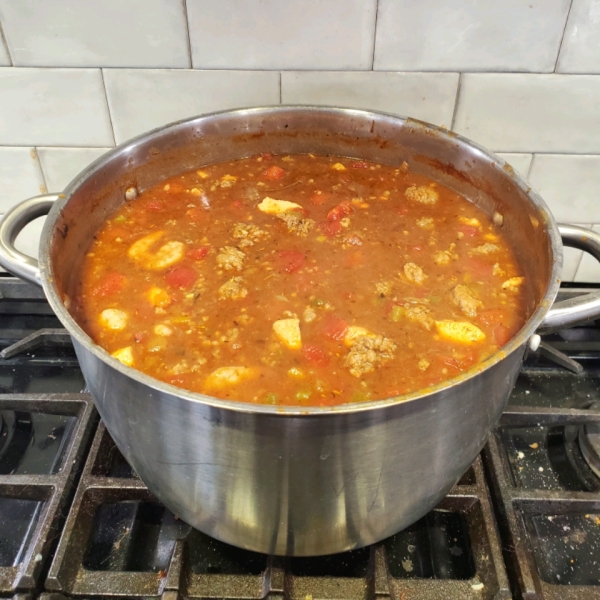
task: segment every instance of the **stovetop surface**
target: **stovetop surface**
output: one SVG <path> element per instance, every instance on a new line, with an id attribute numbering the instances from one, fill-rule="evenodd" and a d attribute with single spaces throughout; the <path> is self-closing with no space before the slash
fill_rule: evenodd
<path id="1" fill-rule="evenodd" d="M 9 277 L 0 278 L 0 596 L 52 600 L 67 598 L 274 598 L 324 599 L 391 598 L 399 600 L 483 598 L 572 599 L 600 599 L 600 477 L 600 455 L 594 472 L 582 450 L 579 439 L 600 429 L 600 368 L 600 328 L 595 323 L 544 337 L 540 351 L 528 356 L 502 419 L 482 454 L 439 506 L 411 527 L 371 547 L 328 557 L 286 558 L 263 555 L 228 546 L 191 528 L 159 503 L 125 461 L 97 416 L 67 335 L 38 290 Z M 593 455 L 595 437 L 585 437 Z M 580 293 L 565 289 L 563 295 Z"/>

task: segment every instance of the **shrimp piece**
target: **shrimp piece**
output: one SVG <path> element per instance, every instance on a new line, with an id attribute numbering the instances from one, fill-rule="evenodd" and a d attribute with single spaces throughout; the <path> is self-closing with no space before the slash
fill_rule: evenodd
<path id="1" fill-rule="evenodd" d="M 151 252 L 151 248 L 158 240 L 164 236 L 164 231 L 157 231 L 147 235 L 133 243 L 128 252 L 128 256 L 141 267 L 148 270 L 163 270 L 173 265 L 181 260 L 184 256 L 185 246 L 182 242 L 176 241 L 170 241 L 163 245 L 155 252 Z"/>

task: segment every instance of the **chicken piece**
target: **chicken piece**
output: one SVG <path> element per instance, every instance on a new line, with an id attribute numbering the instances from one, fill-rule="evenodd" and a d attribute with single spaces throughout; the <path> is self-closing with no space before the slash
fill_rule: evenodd
<path id="1" fill-rule="evenodd" d="M 404 265 L 403 270 L 406 277 L 410 282 L 421 285 L 427 278 L 427 276 L 424 272 L 422 268 L 414 263 L 410 262 Z"/>
<path id="2" fill-rule="evenodd" d="M 124 330 L 127 324 L 128 314 L 122 310 L 109 308 L 104 310 L 100 315 L 100 324 L 106 329 L 117 331 Z"/>
<path id="3" fill-rule="evenodd" d="M 477 317 L 477 309 L 483 307 L 483 303 L 473 295 L 473 292 L 466 286 L 458 284 L 451 292 L 453 301 L 460 309 L 465 314 L 470 317 Z"/>
<path id="4" fill-rule="evenodd" d="M 424 217 L 417 219 L 416 223 L 420 228 L 427 229 L 432 229 L 434 226 L 434 219 L 432 218 L 427 217 Z"/>
<path id="5" fill-rule="evenodd" d="M 286 224 L 288 232 L 293 233 L 301 237 L 306 237 L 315 224 L 315 221 L 311 219 L 302 217 L 300 214 L 293 212 L 288 212 L 275 215 Z"/>
<path id="6" fill-rule="evenodd" d="M 383 363 L 394 358 L 394 353 L 397 346 L 393 341 L 380 335 L 368 335 L 356 338 L 344 362 L 345 366 L 348 367 L 351 374 L 356 377 L 360 377 L 364 374 L 371 372 Z"/>
<path id="7" fill-rule="evenodd" d="M 128 256 L 142 268 L 150 270 L 163 270 L 173 265 L 181 260 L 185 253 L 185 246 L 182 242 L 176 241 L 170 241 L 163 245 L 155 252 L 151 252 L 151 248 L 166 234 L 162 231 L 155 231 L 139 239 L 131 245 L 128 251 Z"/>
<path id="8" fill-rule="evenodd" d="M 486 337 L 484 333 L 476 326 L 471 323 L 464 321 L 440 320 L 442 321 L 435 321 L 436 328 L 439 335 L 446 340 L 457 343 L 469 344 L 483 341 Z"/>
<path id="9" fill-rule="evenodd" d="M 240 271 L 242 268 L 245 255 L 242 251 L 237 248 L 229 246 L 224 247 L 219 249 L 219 252 L 216 257 L 216 262 L 218 267 L 227 271 L 234 271 L 232 270 Z"/>
<path id="10" fill-rule="evenodd" d="M 241 381 L 256 377 L 257 374 L 255 370 L 247 367 L 239 366 L 230 366 L 228 367 L 220 367 L 210 373 L 204 383 L 204 388 L 208 391 L 214 390 L 215 391 L 240 383 Z"/>
<path id="11" fill-rule="evenodd" d="M 517 292 L 520 286 L 524 283 L 525 279 L 524 277 L 512 277 L 504 282 L 502 285 L 502 289 L 508 291 L 513 292 Z"/>
<path id="12" fill-rule="evenodd" d="M 317 315 L 315 311 L 312 307 L 308 306 L 303 312 L 303 320 L 307 323 L 313 322 L 317 317 Z"/>
<path id="13" fill-rule="evenodd" d="M 405 190 L 405 197 L 410 200 L 425 204 L 434 204 L 438 201 L 439 195 L 437 191 L 433 188 L 428 186 L 418 186 L 413 185 Z"/>
<path id="14" fill-rule="evenodd" d="M 287 319 L 282 319 L 274 322 L 272 327 L 275 335 L 288 349 L 297 350 L 301 348 L 302 344 L 299 318 L 289 318 Z"/>
<path id="15" fill-rule="evenodd" d="M 130 367 L 133 366 L 134 362 L 133 354 L 131 345 L 128 347 L 122 348 L 115 351 L 110 355 L 112 356 L 121 362 L 125 365 Z"/>
<path id="16" fill-rule="evenodd" d="M 418 363 L 418 368 L 423 371 L 427 370 L 429 368 L 430 364 L 430 363 L 427 359 L 423 358 L 421 358 Z"/>
<path id="17" fill-rule="evenodd" d="M 376 282 L 375 287 L 377 294 L 381 297 L 385 297 L 391 294 L 393 289 L 392 283 L 388 281 L 384 282 Z"/>
<path id="18" fill-rule="evenodd" d="M 429 331 L 434 326 L 434 320 L 430 315 L 431 310 L 427 305 L 426 301 L 418 299 L 413 300 L 404 303 L 405 313 L 405 317 L 412 321 L 417 322 Z"/>
<path id="19" fill-rule="evenodd" d="M 238 276 L 239 277 L 233 277 L 220 287 L 218 291 L 220 299 L 234 299 L 232 300 L 240 299 L 246 297 L 248 293 L 247 289 L 243 287 L 242 282 L 243 282 L 242 278 Z"/>
<path id="20" fill-rule="evenodd" d="M 495 276 L 499 276 L 501 277 L 506 275 L 506 272 L 500 267 L 499 263 L 495 263 L 493 266 L 492 274 Z"/>
<path id="21" fill-rule="evenodd" d="M 232 235 L 234 239 L 239 240 L 238 244 L 240 248 L 253 246 L 255 244 L 268 238 L 269 234 L 255 225 L 242 223 L 236 223 L 233 228 Z"/>
<path id="22" fill-rule="evenodd" d="M 302 206 L 296 203 L 283 200 L 277 200 L 269 197 L 265 197 L 260 204 L 256 207 L 263 212 L 268 214 L 275 215 L 281 214 L 295 210 L 302 209 Z"/>
<path id="23" fill-rule="evenodd" d="M 500 249 L 496 244 L 486 243 L 471 250 L 471 254 L 478 254 L 485 255 L 490 254 L 496 252 Z"/>

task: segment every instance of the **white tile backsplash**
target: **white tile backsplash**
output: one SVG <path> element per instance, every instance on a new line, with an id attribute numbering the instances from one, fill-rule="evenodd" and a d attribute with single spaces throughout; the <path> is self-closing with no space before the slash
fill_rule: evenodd
<path id="1" fill-rule="evenodd" d="M 15 247 L 20 251 L 29 256 L 36 258 L 38 257 L 39 241 L 42 230 L 46 217 L 42 216 L 27 224 L 19 234 L 15 242 Z"/>
<path id="2" fill-rule="evenodd" d="M 207 112 L 237 107 L 279 104 L 279 73 L 267 71 L 207 71 L 185 70 L 117 70 L 106 69 L 104 73 L 107 93 L 117 143 L 156 127 L 176 120 L 194 116 Z"/>
<path id="3" fill-rule="evenodd" d="M 37 150 L 42 170 L 48 191 L 53 192 L 61 192 L 74 177 L 92 162 L 107 152 L 111 148 L 70 148 L 48 147 L 39 147 Z"/>
<path id="4" fill-rule="evenodd" d="M 113 144 L 113 137 L 100 69 L 38 69 L 6 67 L 0 69 L 0 145 L 107 146 Z"/>
<path id="5" fill-rule="evenodd" d="M 14 66 L 86 67 L 190 67 L 184 4 L 181 0 L 104 0 L 100 3 L 77 0 L 45 0 L 41 2 L 5 0 L 0 0 L 0 16 L 7 42 L 11 51 Z"/>
<path id="6" fill-rule="evenodd" d="M 379 0 L 374 69 L 394 70 L 487 71 L 512 71 L 553 72 L 571 0 L 502 0 L 421 0 L 414 2 L 403 0 Z"/>
<path id="7" fill-rule="evenodd" d="M 39 195 L 45 192 L 43 175 L 34 148 L 21 147 L 17 148 L 5 147 L 0 147 L 0 214 L 4 213 L 14 205 L 30 197 Z"/>
<path id="8" fill-rule="evenodd" d="M 299 3 L 288 0 L 105 0 L 97 3 L 78 0 L 0 0 L 0 213 L 23 198 L 39 194 L 45 183 L 51 191 L 61 191 L 76 174 L 110 147 L 157 126 L 210 111 L 283 102 L 357 107 L 410 116 L 450 127 L 498 153 L 539 190 L 559 220 L 600 225 L 600 0 L 419 0 L 308 0 Z M 565 255 L 564 279 L 597 277 L 589 274 L 595 262 L 570 248 Z M 34 248 L 41 223 L 31 224 L 18 242 Z"/>
<path id="9" fill-rule="evenodd" d="M 557 221 L 571 223 L 595 223 L 600 215 L 600 156 L 551 155 L 539 154 L 534 156 L 529 175 L 529 180 L 531 184 L 540 194 L 548 204 Z"/>
<path id="10" fill-rule="evenodd" d="M 600 0 L 573 0 L 572 6 L 566 28 L 556 71 L 566 73 L 600 73 Z"/>
<path id="11" fill-rule="evenodd" d="M 463 75 L 454 127 L 457 132 L 477 141 L 483 145 L 504 152 L 542 152 L 591 154 L 600 152 L 600 77 L 584 75 L 467 74 Z"/>
<path id="12" fill-rule="evenodd" d="M 300 2 L 288 0 L 251 0 L 228 2 L 221 0 L 187 0 L 193 67 L 204 69 L 372 69 L 376 0 L 304 0 Z"/>
<path id="13" fill-rule="evenodd" d="M 5 42 L 2 31 L 2 23 L 0 18 L 0 67 L 6 66 L 10 66 L 11 62 L 7 47 L 6 48 Z"/>
<path id="14" fill-rule="evenodd" d="M 525 153 L 496 153 L 514 168 L 523 178 L 527 179 L 533 155 Z"/>
<path id="15" fill-rule="evenodd" d="M 290 103 L 328 105 L 377 110 L 408 116 L 449 127 L 451 123 L 459 77 L 454 73 L 408 73 L 386 72 L 283 72 L 281 81 L 282 103 Z"/>
<path id="16" fill-rule="evenodd" d="M 584 253 L 582 258 L 574 280 L 577 282 L 590 283 L 600 283 L 600 263 L 588 253 Z M 596 224 L 592 229 L 600 234 L 600 225 Z"/>

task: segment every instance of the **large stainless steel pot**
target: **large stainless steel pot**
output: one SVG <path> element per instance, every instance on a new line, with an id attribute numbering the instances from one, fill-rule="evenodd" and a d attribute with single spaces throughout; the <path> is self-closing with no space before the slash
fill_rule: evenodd
<path id="1" fill-rule="evenodd" d="M 600 259 L 600 235 L 574 226 L 558 226 L 541 198 L 501 159 L 454 133 L 414 120 L 384 114 L 346 109 L 286 106 L 229 111 L 202 116 L 160 128 L 113 149 L 76 177 L 62 193 L 31 198 L 10 211 L 0 225 L 0 264 L 15 275 L 42 285 L 50 304 L 71 335 L 85 377 L 104 422 L 122 453 L 155 495 L 191 525 L 223 541 L 260 552 L 293 555 L 318 555 L 338 552 L 373 543 L 413 523 L 436 505 L 474 460 L 499 419 L 520 368 L 526 346 L 540 341 L 535 332 L 587 320 L 600 314 L 600 296 L 591 294 L 550 308 L 559 287 L 562 258 L 561 233 L 567 244 L 586 249 Z M 524 329 L 504 348 L 478 367 L 442 384 L 401 397 L 335 407 L 276 407 L 232 402 L 184 391 L 124 366 L 89 339 L 68 311 L 78 281 L 82 259 L 97 228 L 125 199 L 125 190 L 133 186 L 142 190 L 167 177 L 212 162 L 232 159 L 268 151 L 276 153 L 332 153 L 397 165 L 406 160 L 413 171 L 423 173 L 460 192 L 500 222 L 535 290 Z M 41 240 L 39 262 L 14 250 L 15 236 L 28 221 L 49 212 Z"/>

